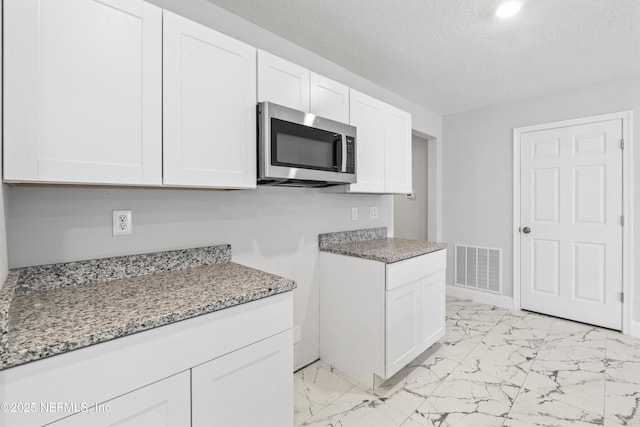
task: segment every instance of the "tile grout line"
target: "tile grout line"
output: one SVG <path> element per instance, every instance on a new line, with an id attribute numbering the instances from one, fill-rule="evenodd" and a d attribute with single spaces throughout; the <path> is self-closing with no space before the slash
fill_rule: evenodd
<path id="1" fill-rule="evenodd" d="M 505 422 L 510 419 L 509 416 L 511 413 L 514 405 L 522 390 L 525 389 L 524 385 L 526 382 L 528 377 L 531 372 L 534 365 L 540 353 L 540 351 L 544 345 L 549 334 L 549 330 L 550 326 L 549 326 L 544 337 L 541 341 L 540 345 L 539 345 L 530 367 L 526 374 L 524 379 L 523 379 L 522 383 L 519 387 L 518 391 L 515 395 L 506 417 Z"/>

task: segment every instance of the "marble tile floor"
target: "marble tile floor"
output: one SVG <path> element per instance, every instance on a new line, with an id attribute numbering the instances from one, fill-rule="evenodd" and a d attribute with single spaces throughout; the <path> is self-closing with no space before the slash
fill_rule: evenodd
<path id="1" fill-rule="evenodd" d="M 390 379 L 374 390 L 318 362 L 312 364 L 295 373 L 295 426 L 386 427 L 454 426 L 459 427 L 505 426 L 514 427 L 543 426 L 640 426 L 640 340 L 613 331 L 524 311 L 512 311 L 468 301 L 447 300 L 446 336 Z"/>

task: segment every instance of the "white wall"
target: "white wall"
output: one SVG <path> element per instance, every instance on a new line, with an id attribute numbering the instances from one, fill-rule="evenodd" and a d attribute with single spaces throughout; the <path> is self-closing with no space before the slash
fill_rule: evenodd
<path id="1" fill-rule="evenodd" d="M 9 260 L 11 268 L 32 265 L 230 243 L 233 261 L 291 278 L 299 282 L 295 294 L 295 324 L 302 327 L 302 342 L 296 346 L 296 367 L 301 366 L 318 358 L 318 283 L 317 250 L 319 233 L 392 225 L 392 196 L 325 194 L 316 189 L 278 188 L 262 188 L 252 191 L 136 190 L 50 188 L 11 188 L 7 190 L 8 218 Z M 133 236 L 111 237 L 111 213 L 112 209 L 133 209 Z M 364 213 L 373 205 L 379 206 L 379 220 L 370 220 Z M 351 206 L 359 206 L 360 220 L 351 222 Z"/>
<path id="2" fill-rule="evenodd" d="M 427 197 L 428 145 L 428 140 L 413 135 L 412 142 L 412 184 L 414 199 L 410 199 L 403 195 L 395 195 L 393 204 L 394 236 L 401 238 L 427 240 L 427 215 L 428 201 Z"/>
<path id="3" fill-rule="evenodd" d="M 443 124 L 444 142 L 443 225 L 445 241 L 451 246 L 457 243 L 502 248 L 504 252 L 504 294 L 512 296 L 512 208 L 513 204 L 512 189 L 512 128 L 520 127 L 620 111 L 633 110 L 636 122 L 635 141 L 627 142 L 634 145 L 636 177 L 640 170 L 640 149 L 637 145 L 640 133 L 640 76 L 634 77 L 522 101 L 444 117 Z M 640 297 L 640 281 L 636 280 L 640 272 L 640 209 L 635 208 L 635 263 L 636 277 L 635 292 L 636 298 Z M 448 283 L 453 283 L 453 251 L 449 251 Z M 635 193 L 636 207 L 640 202 L 640 181 L 635 178 Z M 635 318 L 640 320 L 640 305 L 636 304 Z"/>

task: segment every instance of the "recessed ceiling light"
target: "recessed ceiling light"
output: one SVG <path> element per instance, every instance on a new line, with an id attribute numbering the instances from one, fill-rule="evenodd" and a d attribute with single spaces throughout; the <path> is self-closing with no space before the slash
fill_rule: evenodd
<path id="1" fill-rule="evenodd" d="M 503 3 L 497 8 L 496 12 L 496 16 L 503 18 L 508 18 L 514 16 L 521 8 L 523 4 L 519 1 L 508 1 Z"/>

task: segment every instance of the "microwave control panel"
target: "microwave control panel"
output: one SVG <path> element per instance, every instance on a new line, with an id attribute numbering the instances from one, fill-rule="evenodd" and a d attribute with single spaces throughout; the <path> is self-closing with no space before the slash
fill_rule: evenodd
<path id="1" fill-rule="evenodd" d="M 346 151 L 347 156 L 346 167 L 346 173 L 355 174 L 355 138 L 353 137 L 347 136 L 346 139 L 347 150 Z"/>

